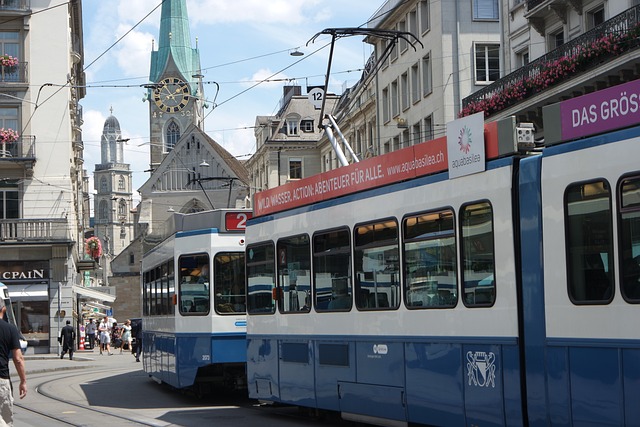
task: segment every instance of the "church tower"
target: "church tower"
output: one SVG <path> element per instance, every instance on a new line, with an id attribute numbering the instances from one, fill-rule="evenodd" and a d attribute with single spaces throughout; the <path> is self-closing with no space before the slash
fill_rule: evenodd
<path id="1" fill-rule="evenodd" d="M 150 83 L 147 98 L 150 110 L 150 168 L 155 169 L 172 149 L 188 127 L 192 124 L 204 131 L 204 97 L 199 52 L 197 48 L 191 48 L 190 32 L 186 4 L 186 0 L 165 0 L 162 5 L 158 49 L 151 52 Z"/>
<path id="2" fill-rule="evenodd" d="M 131 217 L 132 199 L 132 173 L 128 164 L 124 164 L 124 142 L 118 120 L 113 115 L 111 110 L 111 115 L 105 120 L 101 142 L 101 164 L 96 164 L 94 175 L 94 188 L 96 192 L 94 200 L 94 213 L 95 219 L 94 234 L 101 239 L 105 256 L 110 258 L 119 254 L 131 241 L 133 237 L 133 222 Z"/>

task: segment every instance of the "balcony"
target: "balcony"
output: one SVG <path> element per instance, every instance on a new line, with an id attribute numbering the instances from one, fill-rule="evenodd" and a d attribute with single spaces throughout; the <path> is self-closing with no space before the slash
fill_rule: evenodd
<path id="1" fill-rule="evenodd" d="M 45 218 L 43 219 L 6 219 L 0 220 L 0 242 L 40 242 L 40 243 L 57 241 L 56 242 L 64 241 L 66 242 L 71 241 L 67 219 L 63 218 L 55 219 Z"/>
<path id="2" fill-rule="evenodd" d="M 638 61 L 640 41 L 640 5 L 631 8 L 521 68 L 463 99 L 463 108 L 459 116 L 465 116 L 484 110 L 485 117 L 502 118 L 507 110 L 514 110 L 517 106 L 520 111 L 509 111 L 509 113 L 519 113 L 528 107 L 527 115 L 538 118 L 541 106 L 556 102 L 637 78 L 640 69 L 637 65 Z"/>
<path id="3" fill-rule="evenodd" d="M 0 142 L 0 160 L 26 161 L 35 161 L 35 136 L 25 135 L 21 135 L 17 141 L 12 143 Z"/>
<path id="4" fill-rule="evenodd" d="M 0 142 L 0 168 L 4 169 L 11 168 L 25 168 L 28 177 L 33 173 L 33 168 L 36 160 L 35 143 L 35 136 L 25 135 L 21 135 L 16 142 L 10 143 Z"/>
<path id="5" fill-rule="evenodd" d="M 18 65 L 9 67 L 7 66 L 0 66 L 0 85 L 9 84 L 24 84 L 28 83 L 28 77 L 27 73 L 28 69 L 28 62 L 20 62 Z"/>
<path id="6" fill-rule="evenodd" d="M 28 12 L 30 9 L 30 0 L 0 0 L 0 13 L 9 12 L 7 11 L 14 12 Z"/>

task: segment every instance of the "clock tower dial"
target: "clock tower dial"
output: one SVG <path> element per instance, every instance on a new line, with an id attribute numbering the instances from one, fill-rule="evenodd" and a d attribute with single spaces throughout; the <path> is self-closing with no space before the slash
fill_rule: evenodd
<path id="1" fill-rule="evenodd" d="M 167 113 L 175 113 L 181 111 L 188 103 L 190 95 L 189 85 L 185 82 L 178 78 L 169 77 L 162 80 L 157 83 L 161 86 L 154 90 L 153 97 L 156 106 L 161 110 Z"/>

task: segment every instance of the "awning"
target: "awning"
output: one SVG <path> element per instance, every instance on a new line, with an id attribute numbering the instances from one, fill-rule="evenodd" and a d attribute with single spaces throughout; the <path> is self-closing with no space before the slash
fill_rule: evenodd
<path id="1" fill-rule="evenodd" d="M 115 302 L 116 297 L 106 293 L 90 288 L 86 287 L 82 287 L 74 285 L 72 288 L 72 292 L 78 295 L 94 299 L 99 301 L 108 302 Z"/>
<path id="2" fill-rule="evenodd" d="M 99 309 L 100 310 L 109 310 L 113 307 L 108 306 L 95 302 L 82 302 L 83 306 L 85 306 Z"/>
<path id="3" fill-rule="evenodd" d="M 41 298 L 48 299 L 48 284 L 8 284 L 9 294 L 10 298 L 14 299 L 31 298 Z"/>

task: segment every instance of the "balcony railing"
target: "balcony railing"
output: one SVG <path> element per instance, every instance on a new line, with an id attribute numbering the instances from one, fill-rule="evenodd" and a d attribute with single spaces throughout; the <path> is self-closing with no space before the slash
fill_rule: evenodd
<path id="1" fill-rule="evenodd" d="M 546 0 L 527 0 L 527 10 L 531 10 L 533 9 L 544 2 Z"/>
<path id="2" fill-rule="evenodd" d="M 23 160 L 34 160 L 36 156 L 35 148 L 35 136 L 27 135 L 23 135 L 18 138 L 18 141 L 12 143 L 0 142 L 0 159 Z"/>
<path id="3" fill-rule="evenodd" d="M 20 62 L 17 66 L 0 66 L 0 83 L 28 83 L 27 69 L 28 70 L 28 62 Z"/>
<path id="4" fill-rule="evenodd" d="M 631 8 L 543 56 L 522 67 L 484 88 L 463 99 L 463 108 L 459 116 L 464 116 L 484 110 L 487 117 L 545 89 L 592 68 L 614 57 L 640 47 L 640 5 Z"/>
<path id="5" fill-rule="evenodd" d="M 0 0 L 0 11 L 6 10 L 19 11 L 28 11 L 30 8 L 30 0 Z"/>
<path id="6" fill-rule="evenodd" d="M 63 218 L 57 219 L 47 219 L 8 219 L 0 220 L 0 241 L 32 241 L 30 242 L 41 241 L 45 242 L 52 241 L 70 241 L 70 234 L 67 219 Z"/>

